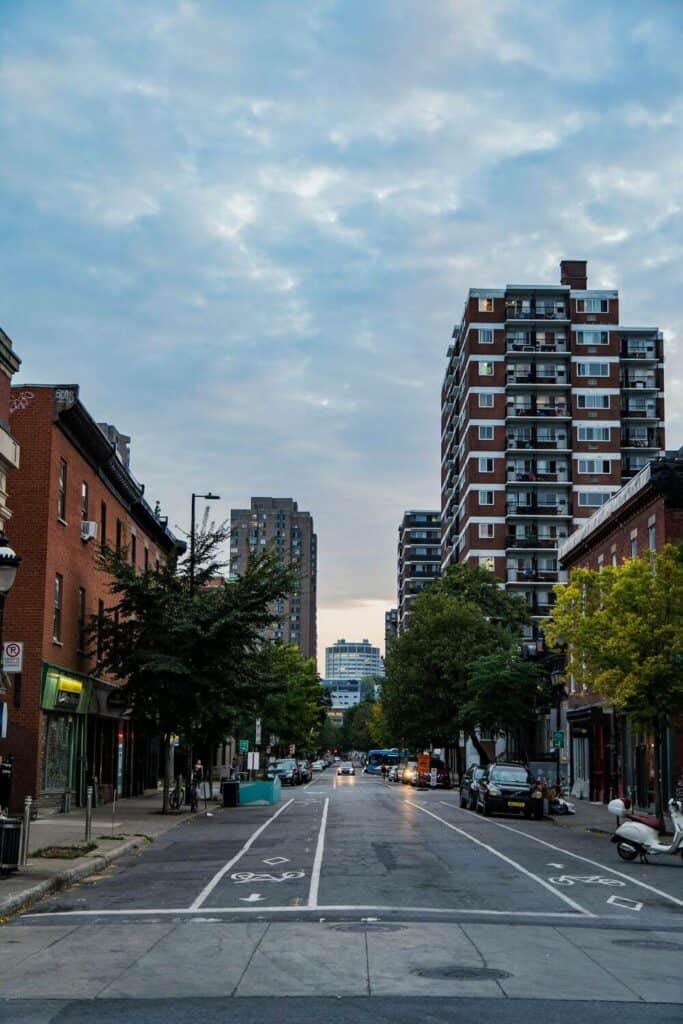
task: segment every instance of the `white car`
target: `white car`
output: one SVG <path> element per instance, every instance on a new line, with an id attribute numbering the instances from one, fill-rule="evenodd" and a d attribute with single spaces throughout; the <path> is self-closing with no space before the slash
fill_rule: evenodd
<path id="1" fill-rule="evenodd" d="M 311 768 L 313 772 L 322 772 L 324 769 L 324 765 L 322 761 L 318 760 L 312 762 Z"/>
<path id="2" fill-rule="evenodd" d="M 337 768 L 337 776 L 348 775 L 355 776 L 355 769 L 352 763 L 344 762 L 346 763 L 339 764 Z"/>

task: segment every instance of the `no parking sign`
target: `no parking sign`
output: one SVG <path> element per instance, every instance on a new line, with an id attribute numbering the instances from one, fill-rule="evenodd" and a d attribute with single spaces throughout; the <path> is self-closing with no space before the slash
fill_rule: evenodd
<path id="1" fill-rule="evenodd" d="M 13 642 L 5 642 L 3 645 L 3 671 L 6 673 L 21 673 L 23 662 L 23 643 Z"/>

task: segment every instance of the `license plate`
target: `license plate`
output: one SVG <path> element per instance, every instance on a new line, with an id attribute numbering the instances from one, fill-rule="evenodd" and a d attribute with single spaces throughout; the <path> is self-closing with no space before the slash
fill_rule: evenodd
<path id="1" fill-rule="evenodd" d="M 508 807 L 522 808 L 525 806 L 524 802 L 520 801 L 508 801 Z"/>

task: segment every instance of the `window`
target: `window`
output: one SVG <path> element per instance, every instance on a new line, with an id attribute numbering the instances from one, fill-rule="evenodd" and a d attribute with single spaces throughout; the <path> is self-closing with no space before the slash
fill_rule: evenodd
<path id="1" fill-rule="evenodd" d="M 478 362 L 478 368 L 479 376 L 493 376 L 494 372 L 494 366 L 493 362 L 488 361 Z"/>
<path id="2" fill-rule="evenodd" d="M 493 393 L 482 392 L 478 394 L 478 404 L 479 408 L 492 408 L 494 405 L 494 397 Z"/>
<path id="3" fill-rule="evenodd" d="M 492 573 L 495 571 L 495 561 L 494 557 L 490 556 L 479 556 L 479 568 L 480 568 Z"/>
<path id="4" fill-rule="evenodd" d="M 58 518 L 64 521 L 66 520 L 66 503 L 67 481 L 68 470 L 66 460 L 60 459 L 59 475 L 58 482 L 58 495 L 57 510 Z"/>
<path id="5" fill-rule="evenodd" d="M 77 647 L 78 651 L 84 651 L 86 646 L 86 592 L 84 588 L 78 587 L 77 635 Z"/>
<path id="6" fill-rule="evenodd" d="M 611 498 L 611 494 L 608 492 L 579 492 L 579 506 L 584 507 L 599 507 L 606 503 Z"/>
<path id="7" fill-rule="evenodd" d="M 578 426 L 578 440 L 590 442 L 593 441 L 608 442 L 610 439 L 610 428 L 606 427 L 586 427 Z"/>
<path id="8" fill-rule="evenodd" d="M 100 544 L 102 548 L 106 547 L 107 539 L 107 508 L 106 503 L 102 500 L 100 510 Z"/>
<path id="9" fill-rule="evenodd" d="M 61 644 L 62 626 L 63 583 L 63 576 L 58 573 L 55 575 L 54 598 L 53 625 L 53 640 Z"/>
<path id="10" fill-rule="evenodd" d="M 618 563 L 618 560 L 616 550 L 612 550 L 611 555 L 611 566 L 616 567 Z"/>
<path id="11" fill-rule="evenodd" d="M 609 341 L 608 331 L 588 330 L 586 331 L 576 331 L 576 338 L 577 344 L 588 345 L 607 345 Z"/>
<path id="12" fill-rule="evenodd" d="M 81 485 L 81 521 L 83 522 L 88 520 L 88 508 L 89 504 L 88 499 L 88 484 L 84 480 Z"/>
<path id="13" fill-rule="evenodd" d="M 578 408 L 587 409 L 609 409 L 610 405 L 610 396 L 605 394 L 597 393 L 585 393 L 583 394 L 578 394 Z"/>
<path id="14" fill-rule="evenodd" d="M 478 329 L 478 339 L 479 343 L 486 344 L 492 344 L 494 340 L 494 334 L 492 329 Z"/>
<path id="15" fill-rule="evenodd" d="M 146 543 L 144 547 L 143 560 L 144 570 L 146 573 L 149 569 L 149 549 Z"/>
<path id="16" fill-rule="evenodd" d="M 121 520 L 117 518 L 116 523 L 116 551 L 119 555 L 122 546 L 123 528 Z"/>
<path id="17" fill-rule="evenodd" d="M 494 427 L 487 425 L 479 425 L 478 430 L 478 436 L 479 440 L 494 440 Z"/>
<path id="18" fill-rule="evenodd" d="M 635 536 L 631 536 L 630 541 L 630 557 L 633 559 L 638 557 L 638 544 L 637 531 Z"/>
<path id="19" fill-rule="evenodd" d="M 492 523 L 478 523 L 479 529 L 478 531 L 480 539 L 493 539 L 495 534 L 495 525 Z"/>
<path id="20" fill-rule="evenodd" d="M 648 530 L 648 547 L 650 552 L 656 552 L 656 528 L 654 523 L 649 525 Z"/>
<path id="21" fill-rule="evenodd" d="M 609 304 L 607 299 L 595 298 L 576 299 L 576 306 L 577 312 L 592 313 L 607 313 L 609 310 Z"/>
<path id="22" fill-rule="evenodd" d="M 494 504 L 494 492 L 489 490 L 480 490 L 478 493 L 479 502 L 478 502 L 480 506 L 490 506 Z"/>
<path id="23" fill-rule="evenodd" d="M 580 362 L 576 364 L 577 366 L 577 375 L 580 377 L 609 377 L 610 373 L 610 364 L 598 362 Z"/>
<path id="24" fill-rule="evenodd" d="M 492 473 L 494 470 L 494 462 L 493 458 L 484 458 L 480 457 L 478 461 L 479 472 L 484 473 Z"/>
<path id="25" fill-rule="evenodd" d="M 478 302 L 478 308 L 480 312 L 494 312 L 494 301 L 492 297 L 479 297 Z"/>
<path id="26" fill-rule="evenodd" d="M 136 551 L 137 545 L 136 538 L 136 534 L 132 532 L 130 543 L 130 560 L 132 565 L 135 566 L 136 564 Z"/>
<path id="27" fill-rule="evenodd" d="M 579 459 L 578 473 L 583 474 L 610 474 L 610 464 L 609 460 L 597 459 Z"/>

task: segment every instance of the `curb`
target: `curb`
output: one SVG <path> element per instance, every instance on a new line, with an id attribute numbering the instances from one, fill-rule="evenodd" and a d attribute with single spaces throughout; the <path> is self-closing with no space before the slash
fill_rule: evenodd
<path id="1" fill-rule="evenodd" d="M 118 858 L 141 847 L 148 845 L 149 840 L 142 836 L 135 836 L 105 853 L 97 854 L 81 864 L 62 871 L 50 878 L 29 886 L 24 890 L 0 901 L 0 920 L 32 907 L 44 897 L 60 890 L 101 870 Z"/>

